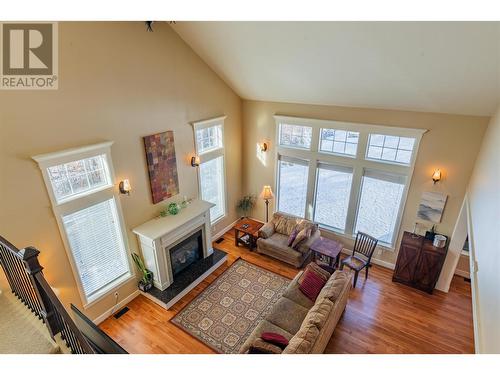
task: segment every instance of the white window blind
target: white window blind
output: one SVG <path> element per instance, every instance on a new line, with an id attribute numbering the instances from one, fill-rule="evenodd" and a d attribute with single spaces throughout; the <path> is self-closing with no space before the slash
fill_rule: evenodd
<path id="1" fill-rule="evenodd" d="M 397 221 L 407 177 L 402 175 L 375 170 L 364 170 L 361 188 L 361 193 L 356 223 L 355 232 L 360 231 L 367 233 L 373 236 L 383 243 L 388 244 L 393 243 Z"/>
<path id="2" fill-rule="evenodd" d="M 304 160 L 280 156 L 279 162 L 278 181 L 279 188 L 278 197 L 278 211 L 301 217 L 304 217 L 305 213 L 307 192 L 308 162 Z"/>
<path id="3" fill-rule="evenodd" d="M 224 182 L 224 164 L 223 155 L 216 158 L 200 164 L 200 175 L 201 193 L 202 199 L 215 204 L 215 206 L 211 208 L 210 213 L 211 221 L 215 221 L 224 216 L 225 210 L 225 202 L 224 197 L 225 193 Z"/>
<path id="4" fill-rule="evenodd" d="M 120 227 L 115 200 L 112 198 L 103 202 L 85 208 L 65 216 L 62 219 L 66 233 L 74 258 L 84 292 L 88 299 L 119 278 L 130 275 L 129 267 Z"/>
<path id="5" fill-rule="evenodd" d="M 345 228 L 352 182 L 353 172 L 353 168 L 323 163 L 318 163 L 317 172 L 317 177 L 315 203 L 314 220 L 319 223 L 343 232 Z"/>

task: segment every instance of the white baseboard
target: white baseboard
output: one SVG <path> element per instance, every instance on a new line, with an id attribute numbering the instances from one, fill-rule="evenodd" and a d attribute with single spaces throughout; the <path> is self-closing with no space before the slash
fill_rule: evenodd
<path id="1" fill-rule="evenodd" d="M 93 320 L 94 324 L 98 325 L 101 323 L 114 313 L 131 301 L 141 293 L 138 289 L 132 293 L 128 296 L 122 300 L 116 305 L 115 305 L 104 313 L 95 319 Z"/>
<path id="2" fill-rule="evenodd" d="M 213 235 L 212 236 L 212 241 L 214 241 L 221 237 L 228 231 L 234 227 L 234 225 L 240 220 L 239 218 L 221 230 L 217 233 Z"/>
<path id="3" fill-rule="evenodd" d="M 371 262 L 374 264 L 393 270 L 395 269 L 395 264 L 391 263 L 372 257 Z M 351 255 L 352 254 L 352 250 L 344 248 L 342 249 L 342 253 L 349 255 Z"/>
<path id="4" fill-rule="evenodd" d="M 460 270 L 456 269 L 454 273 L 454 274 L 459 276 L 462 277 L 470 279 L 470 272 L 462 270 Z"/>

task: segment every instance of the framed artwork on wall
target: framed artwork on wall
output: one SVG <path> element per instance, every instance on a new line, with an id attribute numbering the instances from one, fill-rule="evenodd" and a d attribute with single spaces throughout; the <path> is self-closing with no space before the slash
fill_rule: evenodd
<path id="1" fill-rule="evenodd" d="M 442 193 L 436 192 L 424 192 L 422 195 L 421 201 L 418 208 L 417 217 L 420 219 L 428 221 L 435 223 L 440 223 L 442 215 L 447 199 L 447 195 Z"/>
<path id="2" fill-rule="evenodd" d="M 177 169 L 173 130 L 143 137 L 145 149 L 148 170 L 152 195 L 153 204 L 158 203 L 179 193 L 178 173 Z"/>

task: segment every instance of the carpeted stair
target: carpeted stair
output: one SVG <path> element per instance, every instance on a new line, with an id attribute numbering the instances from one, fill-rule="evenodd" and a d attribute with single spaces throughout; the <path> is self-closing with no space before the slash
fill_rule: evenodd
<path id="1" fill-rule="evenodd" d="M 5 292 L 0 291 L 0 354 L 53 354 L 61 352 L 60 346 L 55 343 L 51 338 L 47 328 L 42 321 L 37 317 L 19 300 L 9 292 Z"/>

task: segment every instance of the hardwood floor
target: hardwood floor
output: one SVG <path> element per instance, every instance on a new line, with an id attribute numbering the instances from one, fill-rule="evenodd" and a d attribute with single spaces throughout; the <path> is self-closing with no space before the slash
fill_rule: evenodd
<path id="1" fill-rule="evenodd" d="M 474 353 L 472 319 L 471 292 L 470 284 L 455 275 L 449 293 L 436 292 L 432 295 L 392 282 L 392 271 L 375 265 L 370 270 L 369 280 L 364 281 L 364 272 L 360 276 L 356 289 L 352 289 L 346 310 L 337 327 L 324 353 Z M 168 311 L 141 295 L 126 305 L 131 309 L 119 319 L 109 318 L 99 326 L 130 353 L 215 353 L 211 349 L 168 321 L 239 257 L 284 276 L 292 278 L 298 271 L 293 267 L 268 257 L 249 251 L 242 247 L 235 248 L 233 231 L 224 234 L 224 242 L 215 245 L 228 253 L 228 262 L 211 275 Z"/>

